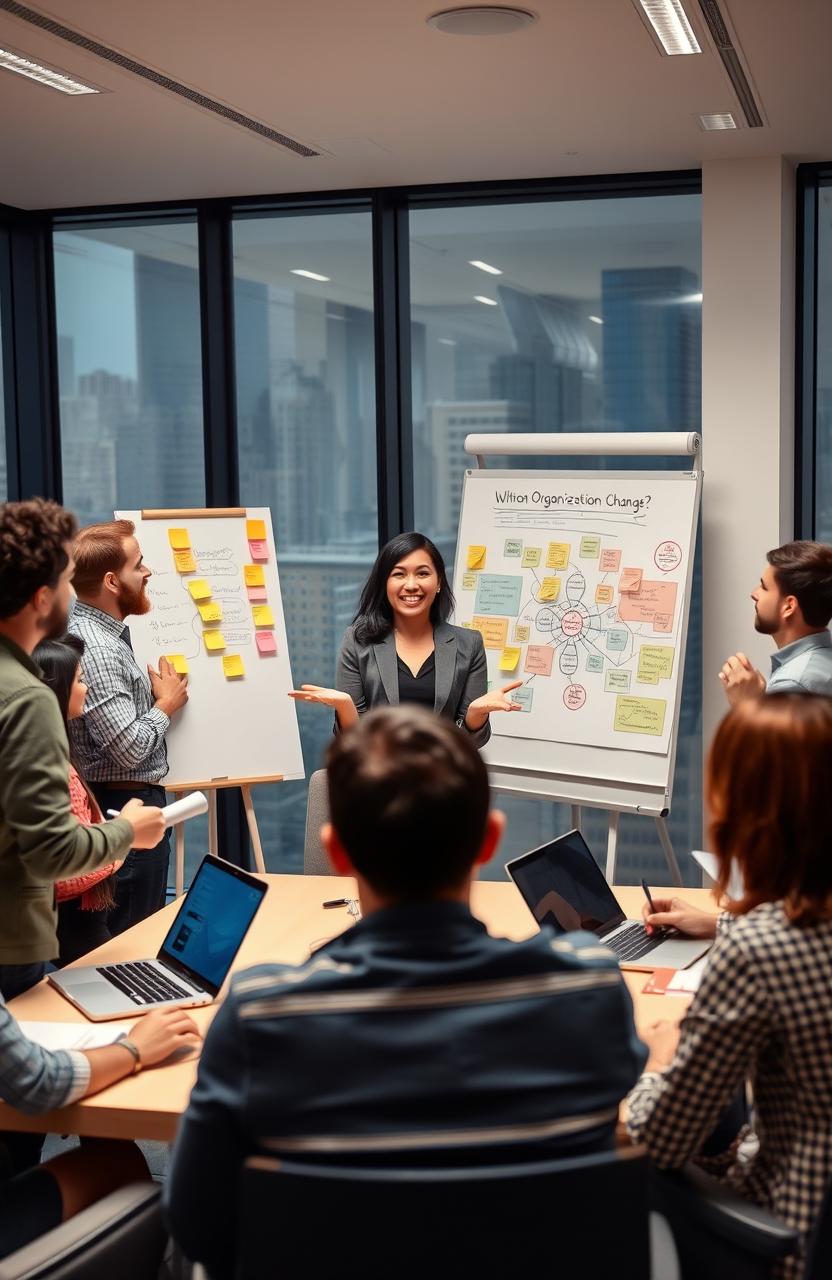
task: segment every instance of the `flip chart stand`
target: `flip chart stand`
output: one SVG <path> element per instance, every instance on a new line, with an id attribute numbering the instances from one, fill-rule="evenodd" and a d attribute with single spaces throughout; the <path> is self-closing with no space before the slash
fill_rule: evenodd
<path id="1" fill-rule="evenodd" d="M 653 817 L 673 886 L 682 886 L 682 878 L 666 821 L 668 811 L 664 796 L 669 796 L 675 761 L 676 725 L 674 729 L 668 761 L 668 780 L 666 789 L 650 788 L 647 795 L 643 787 L 615 786 L 614 779 L 599 779 L 597 788 L 587 777 L 571 780 L 565 775 L 530 774 L 521 769 L 499 765 L 489 769 L 492 787 L 499 792 L 529 796 L 570 805 L 572 826 L 580 831 L 582 807 L 603 808 L 608 815 L 605 875 L 610 884 L 616 880 L 618 833 L 621 812 Z M 606 433 L 476 433 L 466 436 L 464 451 L 474 456 L 480 471 L 487 468 L 486 458 L 581 456 L 626 457 L 688 457 L 692 459 L 692 473 L 701 480 L 700 462 L 701 436 L 695 431 L 678 432 Z"/>
<path id="2" fill-rule="evenodd" d="M 166 789 L 178 799 L 193 791 L 203 791 L 208 799 L 208 852 L 218 856 L 225 856 L 218 848 L 217 801 L 217 790 L 240 787 L 251 841 L 256 872 L 265 874 L 266 869 L 251 789 L 254 784 L 283 781 L 283 775 L 274 776 L 232 780 L 220 779 L 172 784 L 163 783 Z M 185 823 L 179 823 L 175 830 L 175 896 L 179 897 L 184 891 Z"/>

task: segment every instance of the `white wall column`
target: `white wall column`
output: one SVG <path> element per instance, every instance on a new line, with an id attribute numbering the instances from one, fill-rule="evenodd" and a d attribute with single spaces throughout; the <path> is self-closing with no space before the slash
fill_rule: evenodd
<path id="1" fill-rule="evenodd" d="M 727 705 L 717 675 L 725 658 L 739 648 L 765 673 L 769 672 L 770 639 L 754 633 L 750 592 L 760 577 L 767 550 L 793 538 L 795 213 L 794 168 L 781 157 L 709 162 L 703 166 L 702 250 L 703 309 L 702 334 L 703 535 L 703 735 L 705 750 Z"/>

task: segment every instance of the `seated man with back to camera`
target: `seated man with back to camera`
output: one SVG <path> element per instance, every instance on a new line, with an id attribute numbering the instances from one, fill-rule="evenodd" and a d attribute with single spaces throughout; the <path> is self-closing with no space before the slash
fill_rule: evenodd
<path id="1" fill-rule="evenodd" d="M 265 965 L 237 974 L 207 1036 L 197 1079 L 179 1134 L 166 1191 L 172 1233 L 190 1259 L 204 1263 L 213 1278 L 234 1274 L 236 1185 L 245 1159 L 257 1150 L 344 1163 L 372 1159 L 427 1164 L 517 1163 L 612 1147 L 620 1100 L 639 1074 L 646 1053 L 635 1032 L 631 1001 L 614 956 L 593 935 L 577 933 L 555 938 L 547 929 L 520 943 L 491 937 L 469 909 L 475 867 L 491 858 L 503 830 L 504 815 L 489 809 L 488 775 L 469 734 L 419 708 L 390 708 L 370 713 L 331 744 L 326 755 L 332 823 L 323 827 L 321 837 L 337 873 L 357 878 L 364 919 L 300 965 Z"/>

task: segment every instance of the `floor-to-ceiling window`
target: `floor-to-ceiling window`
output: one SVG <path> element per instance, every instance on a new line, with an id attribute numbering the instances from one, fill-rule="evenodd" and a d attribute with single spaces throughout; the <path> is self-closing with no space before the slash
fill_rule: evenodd
<path id="1" fill-rule="evenodd" d="M 814 487 L 814 537 L 832 543 L 832 178 L 819 187 L 817 195 L 816 336 L 815 377 L 815 424 Z"/>
<path id="2" fill-rule="evenodd" d="M 63 488 L 64 501 L 84 523 L 111 518 L 115 508 L 203 506 L 205 499 L 199 282 L 196 220 L 183 220 L 57 230 L 54 237 L 55 290 Z"/>
<path id="3" fill-rule="evenodd" d="M 346 212 L 237 216 L 233 225 L 235 341 L 240 497 L 242 503 L 271 507 L 294 681 L 332 686 L 339 640 L 354 614 L 360 588 L 378 548 L 372 237 L 370 209 Z M 301 870 L 305 823 L 306 783 L 292 782 L 255 788 L 254 799 L 268 864 L 272 870 Z M 307 775 L 320 767 L 323 751 L 332 734 L 332 713 L 320 706 L 297 706 Z"/>
<path id="4" fill-rule="evenodd" d="M 82 525 L 112 518 L 116 509 L 204 507 L 205 501 L 200 300 L 196 220 L 186 219 L 57 230 L 53 239 L 63 499 Z M 188 824 L 186 847 L 189 875 L 207 849 L 207 820 L 199 817 Z"/>
<path id="5" fill-rule="evenodd" d="M 700 427 L 701 201 L 697 194 L 640 197 L 417 207 L 410 214 L 413 452 L 416 524 L 453 560 L 464 470 L 473 462 L 462 449 L 469 432 L 692 431 Z M 670 829 L 682 866 L 692 875 L 685 854 L 699 843 L 701 828 L 701 586 L 697 577 L 692 603 Z M 529 849 L 568 825 L 568 811 L 533 799 L 500 799 L 510 818 L 502 857 Z M 644 873 L 665 876 L 666 866 L 652 821 L 624 816 L 619 841 L 619 878 L 628 881 Z M 586 823 L 596 854 L 602 853 L 603 821 L 589 816 Z M 644 467 L 642 460 L 616 460 L 609 465 Z M 523 461 L 523 465 L 552 465 L 543 458 Z M 502 875 L 499 859 L 485 874 Z M 576 458 L 574 463 L 594 467 L 599 461 Z"/>

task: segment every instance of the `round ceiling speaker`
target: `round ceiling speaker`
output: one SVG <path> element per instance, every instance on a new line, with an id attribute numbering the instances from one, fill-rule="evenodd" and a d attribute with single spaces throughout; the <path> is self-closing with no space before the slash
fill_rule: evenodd
<path id="1" fill-rule="evenodd" d="M 487 36 L 508 34 L 527 27 L 537 20 L 537 15 L 528 10 L 504 6 L 478 5 L 448 9 L 433 14 L 426 20 L 429 26 L 447 34 L 463 36 Z"/>

